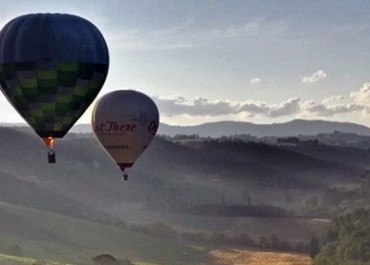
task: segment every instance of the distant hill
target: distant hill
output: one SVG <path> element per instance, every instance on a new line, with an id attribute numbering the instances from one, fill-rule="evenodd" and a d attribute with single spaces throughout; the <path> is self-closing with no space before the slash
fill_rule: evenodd
<path id="1" fill-rule="evenodd" d="M 259 137 L 272 136 L 276 136 L 280 137 L 284 136 L 313 135 L 325 133 L 332 133 L 336 131 L 347 133 L 352 133 L 360 135 L 370 135 L 370 128 L 359 124 L 343 122 L 337 122 L 318 120 L 301 120 L 297 119 L 286 123 L 262 124 L 256 124 L 245 122 L 223 121 L 221 122 L 207 123 L 191 126 L 181 126 L 169 125 L 162 123 L 159 128 L 159 134 L 173 136 L 180 134 L 185 134 L 189 135 L 193 134 L 197 134 L 202 137 L 215 137 L 228 136 L 240 134 L 247 134 Z M 71 132 L 78 133 L 91 133 L 91 124 L 77 124 L 72 128 Z"/>
<path id="2" fill-rule="evenodd" d="M 154 207 L 163 205 L 175 196 L 182 200 L 217 201 L 231 190 L 251 189 L 249 192 L 264 203 L 270 200 L 259 190 L 253 192 L 251 186 L 269 187 L 265 191 L 271 193 L 270 189 L 314 189 L 327 186 L 335 177 L 336 183 L 346 182 L 362 174 L 368 168 L 370 154 L 367 150 L 323 145 L 289 147 L 260 143 L 226 140 L 206 139 L 179 141 L 156 137 L 145 153 L 140 158 L 130 172 L 130 180 L 127 184 L 120 181 L 120 172 L 92 135 L 69 134 L 62 140 L 58 139 L 55 144 L 57 155 L 57 164 L 49 166 L 46 162 L 46 148 L 35 134 L 26 133 L 15 128 L 0 128 L 0 170 L 22 180 L 18 185 L 42 195 L 35 186 L 60 194 L 58 201 L 68 198 L 81 203 L 81 207 L 86 204 L 92 207 L 107 205 L 119 204 L 123 201 L 128 202 L 149 203 Z M 228 200 L 241 201 L 240 193 L 233 191 Z M 15 201 L 14 197 L 0 198 L 11 203 Z M 32 181 L 32 186 L 26 186 L 24 180 Z M 21 204 L 28 205 L 31 201 L 27 199 Z M 64 213 L 62 207 L 55 207 Z M 38 207 L 36 200 L 32 206 Z M 218 187 L 222 181 L 223 188 Z M 124 189 L 128 184 L 130 189 Z"/>
<path id="3" fill-rule="evenodd" d="M 177 134 L 197 134 L 203 137 L 209 136 L 214 137 L 229 136 L 237 134 L 248 134 L 259 137 L 272 136 L 280 136 L 313 135 L 321 133 L 331 133 L 338 131 L 348 133 L 353 133 L 361 135 L 370 135 L 370 128 L 365 126 L 353 123 L 336 122 L 317 120 L 294 120 L 286 123 L 262 124 L 257 124 L 242 122 L 225 121 L 221 122 L 209 123 L 193 126 L 174 126 L 163 124 L 159 127 L 159 133 L 173 136 Z"/>

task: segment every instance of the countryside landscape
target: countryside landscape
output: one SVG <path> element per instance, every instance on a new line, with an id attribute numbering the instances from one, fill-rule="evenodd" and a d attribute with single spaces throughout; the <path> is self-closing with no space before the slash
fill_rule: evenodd
<path id="1" fill-rule="evenodd" d="M 0 4 L 0 225 L 0 265 L 370 265 L 370 77 L 369 72 L 370 6 L 368 1 L 210 0 L 108 0 L 49 1 L 41 0 L 2 0 Z"/>
<path id="2" fill-rule="evenodd" d="M 366 134 L 357 134 L 358 126 L 354 124 L 347 124 L 324 122 L 328 127 L 335 125 L 337 130 L 320 132 L 320 125 L 314 135 L 272 136 L 253 137 L 247 134 L 240 134 L 218 137 L 200 136 L 196 134 L 158 135 L 152 145 L 132 169 L 127 182 L 122 181 L 119 171 L 101 148 L 91 133 L 72 133 L 58 144 L 58 164 L 47 164 L 43 145 L 26 126 L 0 127 L 1 181 L 0 192 L 1 224 L 0 228 L 1 240 L 0 249 L 3 254 L 23 257 L 25 263 L 27 257 L 41 263 L 49 261 L 78 264 L 90 264 L 93 257 L 107 253 L 122 262 L 130 261 L 134 264 L 251 264 L 287 264 L 311 264 L 310 255 L 314 257 L 319 254 L 319 243 L 332 226 L 332 220 L 338 216 L 351 213 L 355 209 L 368 207 L 370 178 L 368 171 L 369 151 L 362 143 L 370 138 L 370 128 Z M 340 132 L 342 125 L 350 131 Z M 315 122 L 311 120 L 311 126 L 315 127 Z"/>

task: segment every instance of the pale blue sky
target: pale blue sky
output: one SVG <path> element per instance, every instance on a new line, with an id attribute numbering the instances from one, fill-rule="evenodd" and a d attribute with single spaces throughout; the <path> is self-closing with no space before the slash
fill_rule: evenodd
<path id="1" fill-rule="evenodd" d="M 0 3 L 1 12 L 0 27 L 15 16 L 37 12 L 55 12 L 76 14 L 88 19 L 98 27 L 106 38 L 110 52 L 111 63 L 107 81 L 99 95 L 118 89 L 137 89 L 153 97 L 158 104 L 163 122 L 175 124 L 193 124 L 227 119 L 261 123 L 280 122 L 298 118 L 350 121 L 370 125 L 370 66 L 370 1 L 266 1 L 230 0 L 226 1 L 196 0 L 170 0 L 94 1 L 90 0 L 38 1 L 2 1 Z M 22 122 L 21 118 L 3 98 L 0 102 L 0 110 L 4 113 L 0 120 L 6 122 Z M 89 122 L 91 113 L 89 109 L 79 123 Z"/>

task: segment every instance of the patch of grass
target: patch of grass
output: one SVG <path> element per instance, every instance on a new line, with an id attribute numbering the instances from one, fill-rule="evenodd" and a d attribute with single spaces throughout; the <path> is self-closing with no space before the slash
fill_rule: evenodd
<path id="1" fill-rule="evenodd" d="M 134 261 L 134 264 L 137 265 L 160 265 L 162 264 L 148 262 Z"/>
<path id="2" fill-rule="evenodd" d="M 0 251 L 10 245 L 19 245 L 22 249 L 24 255 L 37 259 L 54 260 L 62 262 L 77 263 L 87 264 L 91 263 L 91 258 L 102 253 L 109 253 L 119 259 L 126 257 L 143 262 L 149 261 L 153 264 L 163 265 L 180 263 L 183 264 L 196 264 L 201 262 L 207 254 L 207 251 L 201 249 L 186 245 L 176 240 L 161 238 L 157 236 L 136 232 L 124 227 L 119 227 L 107 224 L 90 221 L 21 206 L 8 203 L 0 202 L 0 210 L 7 224 L 0 226 Z"/>
<path id="3" fill-rule="evenodd" d="M 210 252 L 210 253 L 217 263 L 226 264 L 237 264 L 260 265 L 310 265 L 311 259 L 307 255 L 292 253 L 268 252 L 269 251 L 242 250 L 234 249 L 232 250 L 214 250 Z"/>
<path id="4" fill-rule="evenodd" d="M 0 254 L 0 262 L 12 262 L 10 263 L 14 265 L 17 264 L 21 265 L 28 264 L 36 264 L 40 261 L 38 260 L 33 258 L 25 257 L 14 256 L 2 254 Z M 43 260 L 43 264 L 48 265 L 73 265 L 64 262 L 46 261 Z"/>
<path id="5" fill-rule="evenodd" d="M 13 256 L 8 255 L 0 254 L 0 261 L 10 261 L 18 263 L 27 264 L 31 264 L 36 261 L 35 259 L 23 257 Z"/>

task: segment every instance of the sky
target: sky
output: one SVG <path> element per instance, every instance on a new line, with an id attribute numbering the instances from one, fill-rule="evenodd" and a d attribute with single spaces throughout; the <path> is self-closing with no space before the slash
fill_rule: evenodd
<path id="1" fill-rule="evenodd" d="M 99 1 L 89 0 L 37 1 L 1 0 L 0 5 L 1 15 L 0 28 L 16 16 L 31 13 L 70 13 L 86 18 L 96 25 L 105 37 L 110 53 L 110 67 L 107 80 L 97 98 L 113 90 L 134 89 L 151 96 L 159 108 L 162 122 L 169 124 L 189 125 L 226 120 L 260 123 L 276 123 L 289 121 L 293 119 L 317 119 L 356 122 L 370 127 L 370 1 L 351 1 L 329 0 L 324 1 L 240 0 L 217 1 L 213 0 L 134 0 L 130 1 L 122 0 Z M 24 121 L 1 94 L 0 99 L 0 122 L 22 122 Z M 90 123 L 93 103 L 77 123 Z"/>

